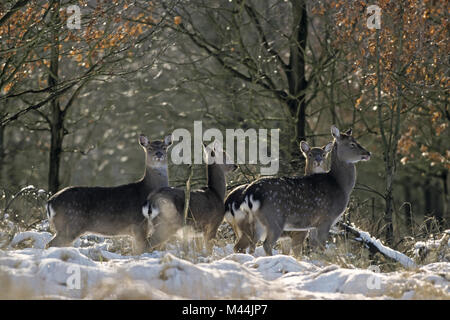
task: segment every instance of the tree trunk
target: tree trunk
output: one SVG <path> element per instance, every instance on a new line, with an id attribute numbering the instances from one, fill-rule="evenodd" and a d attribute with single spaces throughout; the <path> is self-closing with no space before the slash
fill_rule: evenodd
<path id="1" fill-rule="evenodd" d="M 4 185 L 3 182 L 3 174 L 4 158 L 5 154 L 4 145 L 4 136 L 5 126 L 0 126 L 0 185 Z"/>
<path id="2" fill-rule="evenodd" d="M 49 163 L 48 188 L 49 192 L 54 193 L 59 190 L 59 170 L 62 151 L 62 147 L 64 135 L 64 113 L 60 106 L 59 99 L 56 98 L 50 101 L 51 117 L 51 123 L 50 127 L 51 139 Z M 48 83 L 50 88 L 55 88 L 58 83 L 58 78 L 59 64 L 58 60 L 59 56 L 59 37 L 57 27 L 58 29 L 59 17 L 59 1 L 56 1 L 52 14 L 52 19 L 51 23 L 53 24 L 52 37 L 52 42 L 50 62 L 50 71 L 48 77 Z"/>
<path id="3" fill-rule="evenodd" d="M 393 205 L 394 207 L 393 190 L 392 185 L 391 183 L 388 187 L 386 191 L 385 198 L 385 213 L 384 217 L 385 227 L 385 233 L 386 243 L 390 245 L 394 243 L 393 221 Z"/>
<path id="4" fill-rule="evenodd" d="M 428 231 L 432 228 L 432 224 L 430 218 L 432 210 L 432 199 L 431 186 L 431 182 L 429 178 L 427 178 L 424 187 L 425 188 L 424 193 L 424 197 L 425 211 L 424 209 L 425 218 L 427 222 L 426 224 Z"/>
<path id="5" fill-rule="evenodd" d="M 403 188 L 404 190 L 404 201 L 403 205 L 405 217 L 405 223 L 407 230 L 407 232 L 414 236 L 413 224 L 413 220 L 411 204 L 411 195 L 410 186 L 406 183 Z"/>
<path id="6" fill-rule="evenodd" d="M 442 214 L 440 224 L 441 229 L 447 228 L 448 227 L 444 225 L 445 223 L 444 217 L 449 217 L 449 211 L 448 213 L 449 203 L 448 183 L 447 178 L 448 180 L 448 171 L 444 170 L 442 174 L 441 179 L 443 184 L 442 203 Z"/>
<path id="7" fill-rule="evenodd" d="M 442 196 L 443 192 L 438 183 L 438 181 L 432 185 L 431 191 L 432 193 L 432 213 L 434 217 L 438 228 L 440 232 L 441 230 L 443 219 L 443 209 L 444 209 L 442 205 L 443 204 L 442 200 Z"/>
<path id="8" fill-rule="evenodd" d="M 302 159 L 299 149 L 299 142 L 306 139 L 306 111 L 305 92 L 308 85 L 305 76 L 305 54 L 307 40 L 308 26 L 308 20 L 305 2 L 296 0 L 292 1 L 294 26 L 291 40 L 289 64 L 286 71 L 286 75 L 288 80 L 289 90 L 289 96 L 287 100 L 287 104 L 294 122 L 295 120 L 293 143 L 291 154 L 293 158 L 292 166 L 294 170 L 299 170 L 299 164 Z"/>
<path id="9" fill-rule="evenodd" d="M 58 191 L 60 186 L 59 175 L 59 170 L 61 158 L 63 140 L 64 136 L 63 131 L 63 126 L 64 118 L 61 111 L 58 102 L 52 104 L 52 118 L 51 135 L 50 156 L 49 165 L 48 188 L 49 192 L 54 193 Z"/>

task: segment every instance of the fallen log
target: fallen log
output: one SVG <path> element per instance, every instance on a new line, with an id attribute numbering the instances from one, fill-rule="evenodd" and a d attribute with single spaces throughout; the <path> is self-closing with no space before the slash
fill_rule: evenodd
<path id="1" fill-rule="evenodd" d="M 398 262 L 406 268 L 415 268 L 416 266 L 415 262 L 410 258 L 404 254 L 400 252 L 386 246 L 382 244 L 380 240 L 373 237 L 367 232 L 360 230 L 354 226 L 342 222 L 339 221 L 337 225 L 342 227 L 345 231 L 355 236 L 354 240 L 361 242 L 367 246 L 371 253 L 380 253 L 387 258 Z"/>

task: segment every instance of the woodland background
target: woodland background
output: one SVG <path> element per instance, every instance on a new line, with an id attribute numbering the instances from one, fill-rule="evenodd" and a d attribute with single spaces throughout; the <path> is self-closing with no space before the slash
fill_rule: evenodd
<path id="1" fill-rule="evenodd" d="M 194 120 L 203 120 L 203 128 L 280 128 L 280 175 L 302 174 L 304 163 L 297 146 L 302 139 L 314 145 L 323 145 L 331 140 L 330 125 L 335 124 L 342 130 L 352 127 L 355 138 L 373 154 L 371 161 L 357 164 L 358 180 L 345 218 L 396 248 L 410 238 L 431 237 L 449 227 L 449 63 L 448 24 L 449 2 L 444 0 L 352 1 L 263 0 L 180 0 L 146 1 L 142 0 L 80 1 L 1 0 L 0 8 L 0 219 L 6 214 L 26 230 L 45 217 L 44 203 L 48 195 L 68 185 L 118 185 L 138 179 L 143 173 L 144 157 L 136 139 L 141 132 L 156 140 L 178 128 L 192 129 Z M 229 180 L 229 186 L 257 179 L 260 168 L 253 165 L 243 165 Z M 381 29 L 367 29 L 367 7 L 373 3 L 381 8 Z M 184 185 L 190 170 L 183 166 L 170 166 L 171 185 Z M 81 29 L 68 29 L 67 24 L 73 16 L 67 10 L 68 5 L 78 5 L 81 10 Z M 204 166 L 194 166 L 192 185 L 204 185 Z"/>

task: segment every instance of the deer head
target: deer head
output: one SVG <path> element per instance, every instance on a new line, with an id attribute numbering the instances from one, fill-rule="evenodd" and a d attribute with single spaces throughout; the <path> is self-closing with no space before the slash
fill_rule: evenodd
<path id="1" fill-rule="evenodd" d="M 334 139 L 335 147 L 337 151 L 337 155 L 338 159 L 344 162 L 349 163 L 355 163 L 361 161 L 366 161 L 370 160 L 371 153 L 364 148 L 356 141 L 352 135 L 352 129 L 350 129 L 344 133 L 341 133 L 338 128 L 333 125 L 331 128 L 331 132 Z"/>
<path id="2" fill-rule="evenodd" d="M 300 146 L 301 151 L 303 154 L 306 160 L 305 174 L 320 173 L 326 172 L 326 163 L 325 161 L 329 153 L 332 149 L 333 143 L 331 142 L 323 147 L 310 147 L 306 141 L 301 141 Z"/>
<path id="3" fill-rule="evenodd" d="M 164 140 L 160 140 L 150 141 L 145 135 L 141 134 L 139 137 L 139 142 L 146 152 L 147 156 L 147 167 L 166 167 L 168 162 L 168 158 L 167 151 L 168 147 L 172 144 L 172 135 L 169 135 L 164 138 Z"/>

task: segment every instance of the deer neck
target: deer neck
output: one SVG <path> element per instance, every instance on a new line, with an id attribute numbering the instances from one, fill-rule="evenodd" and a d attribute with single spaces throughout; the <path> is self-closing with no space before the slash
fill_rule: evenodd
<path id="1" fill-rule="evenodd" d="M 307 176 L 316 173 L 326 173 L 326 171 L 323 167 L 323 165 L 315 168 L 314 169 L 313 162 L 311 162 L 307 161 L 305 167 L 305 171 L 304 175 Z"/>
<path id="2" fill-rule="evenodd" d="M 214 163 L 214 164 L 207 165 L 207 184 L 208 188 L 216 193 L 222 201 L 224 200 L 226 191 L 226 183 L 224 171 L 220 168 L 220 166 Z"/>
<path id="3" fill-rule="evenodd" d="M 144 175 L 141 180 L 145 186 L 148 191 L 154 190 L 159 188 L 168 186 L 168 171 L 167 164 L 155 167 L 151 165 L 147 162 L 147 154 L 145 160 L 146 165 Z"/>
<path id="4" fill-rule="evenodd" d="M 309 160 L 306 160 L 305 169 L 304 175 L 306 176 L 311 174 L 313 173 L 313 169 L 312 162 L 308 161 Z"/>
<path id="5" fill-rule="evenodd" d="M 356 178 L 356 169 L 354 164 L 343 161 L 338 157 L 338 153 L 337 149 L 338 147 L 335 141 L 331 155 L 331 165 L 330 174 L 335 178 L 337 182 L 346 194 L 350 194 L 355 184 Z"/>

